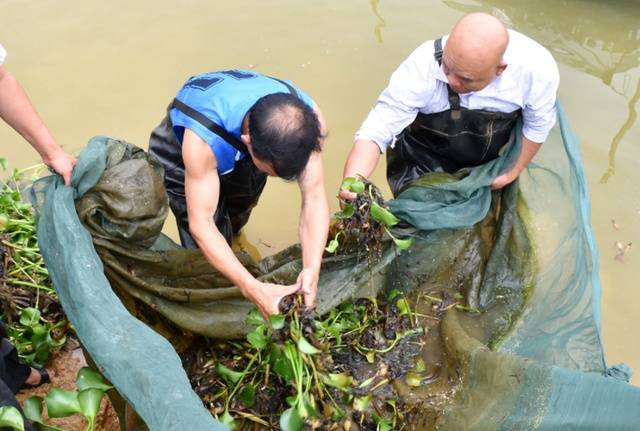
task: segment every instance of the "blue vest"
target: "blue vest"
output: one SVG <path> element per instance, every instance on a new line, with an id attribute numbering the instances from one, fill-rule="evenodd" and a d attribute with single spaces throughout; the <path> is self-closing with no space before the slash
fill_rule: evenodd
<path id="1" fill-rule="evenodd" d="M 310 97 L 288 83 L 249 70 L 227 70 L 197 75 L 190 78 L 178 92 L 176 99 L 217 125 L 221 127 L 229 134 L 240 140 L 242 122 L 246 114 L 257 101 L 264 96 L 275 93 L 290 93 L 289 85 L 307 106 L 313 107 L 313 102 Z M 173 107 L 169 113 L 175 135 L 178 140 L 182 145 L 185 128 L 189 128 L 208 144 L 216 157 L 219 175 L 224 175 L 233 171 L 236 161 L 240 160 L 248 154 L 239 150 L 233 145 L 192 117 Z"/>

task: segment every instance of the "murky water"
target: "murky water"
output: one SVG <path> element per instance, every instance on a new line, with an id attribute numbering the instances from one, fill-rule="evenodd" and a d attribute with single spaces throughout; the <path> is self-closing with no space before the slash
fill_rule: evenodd
<path id="1" fill-rule="evenodd" d="M 193 1 L 183 4 L 165 1 L 109 2 L 2 0 L 0 4 L 0 41 L 9 52 L 6 66 L 17 75 L 59 141 L 71 152 L 78 152 L 92 135 L 102 134 L 122 138 L 146 148 L 149 131 L 159 122 L 169 101 L 187 77 L 200 72 L 233 67 L 251 67 L 268 74 L 293 80 L 316 100 L 328 120 L 330 136 L 324 153 L 327 191 L 331 197 L 340 185 L 342 166 L 356 130 L 397 65 L 420 43 L 447 32 L 464 11 L 483 10 L 497 13 L 518 30 L 532 36 L 552 51 L 562 71 L 560 94 L 581 144 L 592 200 L 592 220 L 600 248 L 605 346 L 609 363 L 624 361 L 640 370 L 640 346 L 636 340 L 640 328 L 639 250 L 633 245 L 622 262 L 614 260 L 616 243 L 639 243 L 640 226 L 640 151 L 637 112 L 640 95 L 640 5 L 634 1 L 601 2 L 582 0 L 515 2 L 504 0 L 473 1 L 365 0 L 310 2 L 287 0 L 274 2 L 242 1 L 227 2 Z M 297 186 L 271 179 L 246 231 L 246 237 L 262 255 L 271 254 L 296 240 L 299 199 Z M 38 162 L 37 154 L 8 127 L 0 124 L 0 156 L 9 158 L 14 166 L 22 167 Z M 372 178 L 382 186 L 385 182 L 382 168 Z"/>

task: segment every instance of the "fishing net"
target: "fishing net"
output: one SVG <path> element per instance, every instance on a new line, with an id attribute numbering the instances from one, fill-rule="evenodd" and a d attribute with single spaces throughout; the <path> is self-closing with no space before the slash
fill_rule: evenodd
<path id="1" fill-rule="evenodd" d="M 626 383 L 631 372 L 623 366 L 607 369 L 600 337 L 598 258 L 590 225 L 589 202 L 576 139 L 571 133 L 561 107 L 558 126 L 517 182 L 496 193 L 490 190 L 491 180 L 513 163 L 520 149 L 519 127 L 498 160 L 453 174 L 432 173 L 405 186 L 388 207 L 401 221 L 388 232 L 396 238 L 414 238 L 414 245 L 402 251 L 387 239 L 374 247 L 346 248 L 324 258 L 319 287 L 317 315 L 322 316 L 357 298 L 372 298 L 398 291 L 413 304 L 413 325 L 421 327 L 420 349 L 410 351 L 411 364 L 388 376 L 388 383 L 371 390 L 373 400 L 406 409 L 405 429 L 583 429 L 633 429 L 640 421 L 640 390 Z M 242 338 L 252 328 L 245 323 L 252 305 L 205 261 L 199 250 L 183 250 L 160 232 L 168 210 L 160 166 L 142 150 L 124 142 L 102 137 L 92 139 L 79 157 L 71 187 L 65 187 L 59 177 L 48 177 L 35 182 L 32 193 L 38 210 L 39 244 L 65 311 L 94 362 L 153 430 L 193 429 L 204 430 L 224 429 L 194 392 L 177 352 L 187 356 L 201 340 Z M 254 276 L 271 283 L 293 284 L 302 265 L 299 245 L 257 262 L 240 252 L 238 256 Z M 392 365 L 404 358 L 378 355 Z"/>

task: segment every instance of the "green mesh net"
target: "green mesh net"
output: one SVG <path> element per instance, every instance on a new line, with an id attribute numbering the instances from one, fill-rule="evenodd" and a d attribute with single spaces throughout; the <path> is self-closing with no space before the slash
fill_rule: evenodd
<path id="1" fill-rule="evenodd" d="M 454 174 L 428 174 L 405 187 L 389 206 L 402 222 L 392 233 L 417 239 L 412 247 L 400 253 L 390 240 L 383 243 L 375 260 L 363 253 L 325 256 L 318 293 L 319 315 L 352 298 L 371 297 L 397 288 L 419 302 L 428 298 L 450 299 L 460 307 L 439 307 L 441 319 L 427 330 L 422 356 L 439 377 L 407 394 L 419 408 L 408 429 L 494 430 L 573 429 L 635 429 L 640 423 L 640 390 L 626 383 L 631 372 L 623 366 L 607 369 L 600 337 L 598 257 L 590 224 L 589 201 L 576 138 L 571 133 L 561 106 L 558 125 L 535 159 L 515 183 L 496 193 L 489 188 L 492 179 L 511 165 L 520 150 L 519 127 L 498 160 Z M 195 250 L 183 250 L 160 232 L 168 210 L 160 166 L 143 151 L 125 142 L 99 137 L 92 139 L 80 156 L 70 187 L 65 187 L 59 177 L 47 177 L 34 184 L 33 194 L 38 212 L 38 235 L 40 247 L 65 310 L 90 356 L 152 430 L 213 430 L 226 428 L 214 420 L 191 388 L 176 351 L 184 351 L 196 336 L 232 339 L 246 334 L 245 318 L 252 305 Z M 254 276 L 272 283 L 294 283 L 301 266 L 300 249 L 297 245 L 257 262 L 242 254 L 238 256 Z"/>

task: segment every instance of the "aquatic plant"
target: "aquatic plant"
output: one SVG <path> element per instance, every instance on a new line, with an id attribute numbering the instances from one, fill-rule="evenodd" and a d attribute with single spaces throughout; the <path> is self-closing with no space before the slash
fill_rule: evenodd
<path id="1" fill-rule="evenodd" d="M 380 253 L 381 242 L 384 235 L 388 235 L 399 249 L 404 250 L 410 247 L 414 243 L 414 238 L 401 239 L 392 234 L 390 229 L 401 221 L 386 208 L 385 202 L 380 191 L 374 184 L 363 178 L 347 177 L 342 183 L 341 190 L 345 190 L 358 194 L 353 201 L 341 201 L 342 210 L 334 214 L 334 222 L 331 228 L 332 238 L 326 248 L 327 253 L 335 253 L 342 244 L 344 253 L 350 249 L 364 246 L 371 258 Z"/>
<path id="2" fill-rule="evenodd" d="M 28 362 L 45 363 L 51 351 L 60 348 L 66 340 L 65 334 L 69 328 L 38 247 L 34 213 L 31 204 L 23 199 L 21 187 L 27 174 L 33 173 L 29 182 L 38 177 L 45 166 L 43 164 L 21 170 L 13 170 L 7 179 L 0 181 L 0 304 L 2 308 L 1 319 L 8 323 L 8 337 L 16 347 L 20 356 Z M 7 160 L 0 158 L 0 169 L 7 174 Z"/>
<path id="3" fill-rule="evenodd" d="M 26 417 L 33 422 L 36 429 L 40 431 L 65 431 L 62 429 L 45 423 L 42 417 L 42 412 L 45 405 L 49 418 L 59 418 L 71 416 L 77 414 L 81 415 L 85 418 L 86 424 L 85 431 L 93 431 L 95 427 L 95 420 L 100 408 L 101 401 L 108 390 L 114 388 L 104 382 L 101 375 L 87 367 L 83 367 L 77 372 L 76 385 L 77 390 L 71 391 L 58 388 L 52 388 L 45 397 L 33 396 L 27 399 L 24 403 L 23 410 Z"/>

